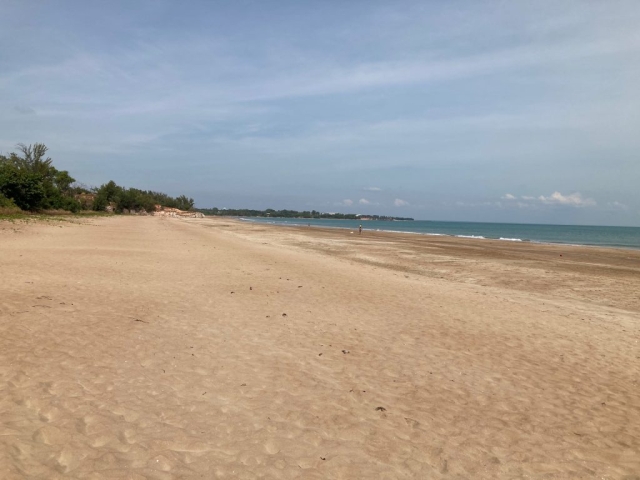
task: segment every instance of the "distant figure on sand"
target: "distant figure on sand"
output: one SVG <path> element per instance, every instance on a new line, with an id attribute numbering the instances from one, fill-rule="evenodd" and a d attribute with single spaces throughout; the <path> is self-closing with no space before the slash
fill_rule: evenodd
<path id="1" fill-rule="evenodd" d="M 360 225 L 359 228 L 359 233 L 361 236 L 362 230 L 362 225 Z"/>

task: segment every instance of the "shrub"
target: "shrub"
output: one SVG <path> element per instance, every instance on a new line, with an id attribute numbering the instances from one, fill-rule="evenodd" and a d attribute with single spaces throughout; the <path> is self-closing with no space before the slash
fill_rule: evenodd
<path id="1" fill-rule="evenodd" d="M 13 201 L 13 200 L 6 197 L 0 193 L 0 215 L 9 215 L 19 213 L 22 211 Z"/>
<path id="2" fill-rule="evenodd" d="M 21 170 L 11 165 L 2 165 L 0 168 L 0 193 L 11 200 L 20 208 L 24 210 L 35 210 L 43 207 L 45 200 L 45 191 L 42 182 L 42 176 L 36 173 Z"/>

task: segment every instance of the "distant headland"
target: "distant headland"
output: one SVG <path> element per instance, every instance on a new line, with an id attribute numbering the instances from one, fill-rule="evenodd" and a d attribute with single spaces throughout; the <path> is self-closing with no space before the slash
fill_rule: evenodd
<path id="1" fill-rule="evenodd" d="M 268 209 L 264 210 L 240 209 L 221 209 L 215 208 L 196 208 L 195 210 L 206 215 L 217 216 L 252 217 L 292 218 L 315 219 L 343 219 L 369 221 L 370 220 L 397 221 L 413 221 L 414 218 L 377 215 L 352 214 L 319 212 L 314 210 L 309 211 L 281 210 Z"/>

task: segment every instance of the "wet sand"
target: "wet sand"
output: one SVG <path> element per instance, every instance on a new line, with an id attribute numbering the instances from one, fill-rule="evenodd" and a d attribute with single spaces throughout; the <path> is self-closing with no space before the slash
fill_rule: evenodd
<path id="1" fill-rule="evenodd" d="M 0 478 L 166 479 L 179 478 L 434 478 L 638 479 L 640 469 L 640 251 L 537 245 L 396 234 L 255 225 L 226 219 L 181 219 L 146 217 L 115 217 L 76 221 L 0 225 Z"/>

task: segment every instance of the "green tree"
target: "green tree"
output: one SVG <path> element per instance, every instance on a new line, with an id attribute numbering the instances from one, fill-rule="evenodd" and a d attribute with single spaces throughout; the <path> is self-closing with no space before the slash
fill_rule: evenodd
<path id="1" fill-rule="evenodd" d="M 69 175 L 68 171 L 59 171 L 55 170 L 54 183 L 57 188 L 61 193 L 66 195 L 70 194 L 71 189 L 71 185 L 75 183 L 75 179 Z"/>
<path id="2" fill-rule="evenodd" d="M 193 198 L 189 198 L 184 195 L 182 195 L 176 198 L 176 202 L 177 206 L 174 208 L 177 208 L 181 210 L 192 210 L 194 205 L 194 201 Z"/>
<path id="3" fill-rule="evenodd" d="M 18 207 L 24 210 L 34 210 L 42 208 L 46 199 L 42 175 L 22 170 L 8 163 L 0 165 L 0 193 L 5 197 L 12 200 Z"/>
<path id="4" fill-rule="evenodd" d="M 32 145 L 18 144 L 18 148 L 23 154 L 22 161 L 26 168 L 34 173 L 39 173 L 46 175 L 52 166 L 52 161 L 49 157 L 45 159 L 44 157 L 48 149 L 43 143 L 36 143 Z"/>

